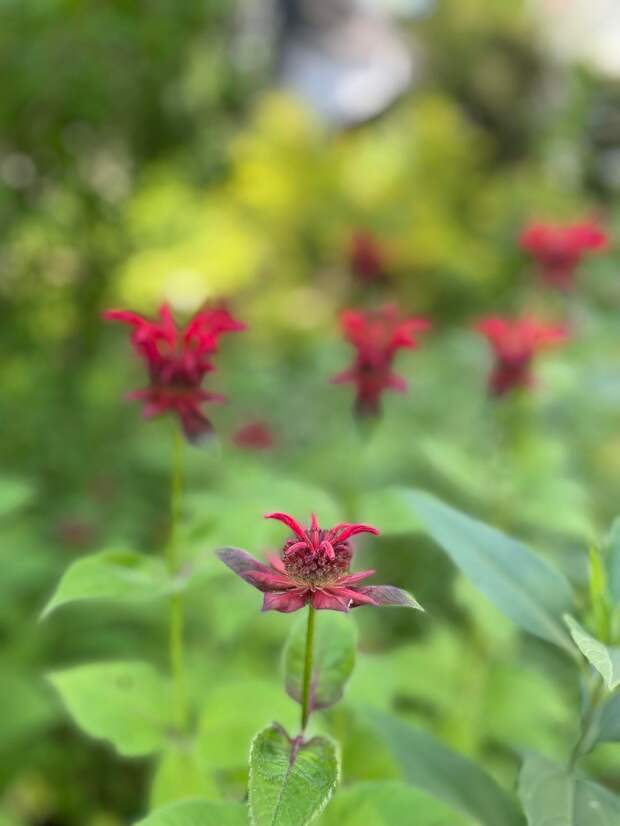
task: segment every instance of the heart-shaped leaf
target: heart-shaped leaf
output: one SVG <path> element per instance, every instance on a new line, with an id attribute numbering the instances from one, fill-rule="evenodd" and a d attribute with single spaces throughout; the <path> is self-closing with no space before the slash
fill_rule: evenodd
<path id="1" fill-rule="evenodd" d="M 249 806 L 252 826 L 304 826 L 312 821 L 330 800 L 339 779 L 339 761 L 334 743 L 326 737 L 315 737 L 305 743 L 299 738 L 292 740 L 279 725 L 275 724 L 261 731 L 253 741 L 250 754 Z"/>
<path id="2" fill-rule="evenodd" d="M 150 664 L 136 661 L 124 662 L 109 662 L 85 665 L 60 672 L 51 673 L 48 678 L 60 694 L 67 708 L 78 725 L 89 735 L 111 742 L 120 754 L 128 756 L 146 755 L 159 749 L 164 742 L 169 721 L 167 714 L 169 700 L 166 682 Z"/>
<path id="3" fill-rule="evenodd" d="M 310 687 L 310 709 L 314 710 L 327 708 L 339 701 L 343 694 L 346 683 L 350 678 L 354 668 L 356 651 L 356 629 L 351 617 L 328 611 L 316 613 L 315 637 L 314 642 L 315 648 Z M 287 694 L 298 702 L 302 702 L 307 620 L 302 616 L 297 623 L 293 626 L 284 650 L 283 664 Z"/>
<path id="4" fill-rule="evenodd" d="M 519 541 L 446 505 L 431 495 L 416 490 L 405 493 L 429 535 L 438 543 L 465 575 L 498 609 L 524 630 L 555 644 L 572 653 L 573 649 L 561 618 L 571 608 L 573 600 L 570 586 L 564 575 Z"/>

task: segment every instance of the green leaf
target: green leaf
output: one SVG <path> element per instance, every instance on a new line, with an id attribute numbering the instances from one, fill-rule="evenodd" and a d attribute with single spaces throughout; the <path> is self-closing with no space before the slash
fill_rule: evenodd
<path id="1" fill-rule="evenodd" d="M 153 777 L 150 794 L 150 808 L 156 809 L 171 803 L 189 799 L 202 798 L 212 799 L 217 796 L 217 789 L 213 777 L 194 744 L 188 744 L 182 741 L 178 743 L 172 743 L 160 758 Z"/>
<path id="2" fill-rule="evenodd" d="M 30 503 L 34 495 L 34 490 L 31 484 L 16 477 L 0 476 L 0 518 L 8 516 Z"/>
<path id="3" fill-rule="evenodd" d="M 310 708 L 314 710 L 327 708 L 340 700 L 345 687 L 353 672 L 356 652 L 356 629 L 351 617 L 328 611 L 316 613 L 315 641 L 315 649 L 311 681 Z M 301 703 L 302 699 L 307 619 L 303 615 L 293 626 L 284 650 L 283 662 L 286 690 L 290 697 Z"/>
<path id="4" fill-rule="evenodd" d="M 65 705 L 76 722 L 85 732 L 93 737 L 111 742 L 120 754 L 127 756 L 137 756 L 149 754 L 159 749 L 164 742 L 169 721 L 167 714 L 169 700 L 166 682 L 151 665 L 137 661 L 109 662 L 85 665 L 48 675 L 48 679 L 61 695 Z"/>
<path id="5" fill-rule="evenodd" d="M 230 803 L 216 803 L 200 800 L 195 800 L 173 804 L 155 811 L 134 826 L 248 826 L 248 817 L 246 807 L 240 804 Z"/>
<path id="6" fill-rule="evenodd" d="M 565 768 L 554 764 L 535 754 L 526 758 L 521 771 L 519 781 L 519 793 L 527 818 L 528 826 L 617 826 L 620 822 L 620 798 L 598 785 L 573 775 Z"/>
<path id="7" fill-rule="evenodd" d="M 615 695 L 609 698 L 602 708 L 598 725 L 598 732 L 596 742 L 616 742 L 620 741 L 620 694 L 616 693 Z"/>
<path id="8" fill-rule="evenodd" d="M 565 620 L 574 641 L 581 652 L 603 678 L 610 692 L 620 683 L 620 647 L 610 647 L 591 636 L 571 615 L 566 615 Z"/>
<path id="9" fill-rule="evenodd" d="M 387 743 L 402 769 L 405 780 L 412 785 L 431 794 L 463 814 L 486 826 L 516 826 L 522 822 L 517 806 L 509 794 L 496 784 L 494 780 L 475 764 L 463 756 L 449 749 L 429 734 L 419 730 L 392 716 L 381 712 L 369 711 L 368 716 Z"/>
<path id="10" fill-rule="evenodd" d="M 564 575 L 538 556 L 525 545 L 493 528 L 446 505 L 431 495 L 417 491 L 406 493 L 414 510 L 423 523 L 427 531 L 478 589 L 502 612 L 522 628 L 539 637 L 557 645 L 572 653 L 572 647 L 562 621 L 563 615 L 570 609 L 573 600 L 570 586 Z"/>
<path id="11" fill-rule="evenodd" d="M 278 724 L 274 724 L 258 734 L 253 741 L 250 754 L 249 806 L 253 826 L 304 826 L 312 821 L 326 805 L 333 794 L 339 778 L 339 761 L 334 743 L 326 737 L 315 737 L 306 742 L 292 741 Z"/>
<path id="12" fill-rule="evenodd" d="M 610 594 L 616 604 L 620 604 L 620 516 L 613 523 L 605 543 L 607 551 L 607 569 Z"/>
<path id="13" fill-rule="evenodd" d="M 451 809 L 430 796 L 400 781 L 374 781 L 355 784 L 348 788 L 339 790 L 320 819 L 317 826 L 400 826 L 412 822 L 412 813 L 415 813 L 414 826 L 473 826 L 473 821 L 458 815 Z"/>
<path id="14" fill-rule="evenodd" d="M 43 619 L 59 606 L 78 601 L 105 600 L 124 602 L 140 602 L 156 599 L 171 591 L 171 582 L 162 561 L 133 551 L 117 550 L 107 550 L 75 561 L 64 574 L 55 592 L 42 612 Z"/>

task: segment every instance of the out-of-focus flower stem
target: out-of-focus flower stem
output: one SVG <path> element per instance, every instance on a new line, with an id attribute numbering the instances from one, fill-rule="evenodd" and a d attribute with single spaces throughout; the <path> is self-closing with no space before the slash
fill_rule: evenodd
<path id="1" fill-rule="evenodd" d="M 185 730 L 187 722 L 187 707 L 184 668 L 184 610 L 182 593 L 172 593 L 169 603 L 169 655 L 170 667 L 173 684 L 175 722 L 180 732 Z M 182 459 L 183 437 L 175 422 L 173 441 L 170 504 L 170 533 L 166 551 L 166 560 L 170 576 L 174 578 L 178 573 L 178 543 L 177 538 L 182 490 Z"/>
<path id="2" fill-rule="evenodd" d="M 305 660 L 303 684 L 301 727 L 303 733 L 305 731 L 311 711 L 310 704 L 310 699 L 314 650 L 315 609 L 310 603 L 308 606 L 308 619 L 306 637 Z"/>

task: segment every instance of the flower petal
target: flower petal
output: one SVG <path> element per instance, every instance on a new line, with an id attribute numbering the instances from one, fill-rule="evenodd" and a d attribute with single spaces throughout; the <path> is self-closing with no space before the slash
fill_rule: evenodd
<path id="1" fill-rule="evenodd" d="M 275 513 L 266 514 L 265 519 L 274 519 L 280 521 L 289 527 L 300 539 L 305 540 L 306 536 L 305 532 L 301 525 L 291 516 L 280 512 L 273 512 Z"/>
<path id="2" fill-rule="evenodd" d="M 286 573 L 286 569 L 282 560 L 278 555 L 274 554 L 269 554 L 267 558 L 270 565 L 274 569 L 279 573 L 284 574 Z"/>
<path id="3" fill-rule="evenodd" d="M 295 582 L 288 577 L 273 572 L 265 573 L 260 571 L 246 573 L 246 580 L 263 592 L 273 592 L 293 589 L 299 586 Z"/>
<path id="4" fill-rule="evenodd" d="M 379 535 L 379 530 L 370 525 L 362 524 L 357 524 L 341 523 L 330 531 L 332 544 L 343 542 L 355 535 L 362 533 L 370 533 L 375 535 Z"/>
<path id="5" fill-rule="evenodd" d="M 263 604 L 262 612 L 273 610 L 284 613 L 289 613 L 294 612 L 303 608 L 307 601 L 309 592 L 303 588 L 293 591 L 277 592 L 265 593 Z"/>
<path id="6" fill-rule="evenodd" d="M 352 588 L 348 588 L 341 586 L 333 586 L 332 588 L 326 589 L 331 594 L 349 602 L 350 607 L 356 607 L 362 605 L 377 605 L 379 604 L 371 595 L 364 593 L 364 589 Z"/>
<path id="7" fill-rule="evenodd" d="M 378 605 L 391 606 L 400 606 L 412 608 L 423 611 L 422 607 L 408 592 L 393 586 L 364 586 L 355 589 L 358 594 L 369 597 Z"/>
<path id="8" fill-rule="evenodd" d="M 334 589 L 318 590 L 312 594 L 312 605 L 317 610 L 333 610 L 341 612 L 348 612 L 351 605 L 351 600 L 334 592 Z"/>
<path id="9" fill-rule="evenodd" d="M 374 569 L 369 569 L 365 571 L 348 574 L 339 579 L 336 584 L 339 586 L 346 586 L 353 585 L 375 574 L 376 573 Z"/>
<path id="10" fill-rule="evenodd" d="M 244 551 L 240 549 L 227 547 L 216 551 L 216 554 L 221 561 L 241 578 L 258 589 L 262 590 L 254 580 L 252 576 L 258 573 L 265 574 L 271 574 L 272 572 L 268 566 L 260 562 Z"/>

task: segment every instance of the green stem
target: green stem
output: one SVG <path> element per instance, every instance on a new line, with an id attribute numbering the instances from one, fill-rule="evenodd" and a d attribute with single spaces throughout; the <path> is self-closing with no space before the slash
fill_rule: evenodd
<path id="1" fill-rule="evenodd" d="M 599 676 L 589 698 L 587 709 L 583 717 L 581 734 L 572 752 L 569 762 L 568 767 L 571 772 L 574 768 L 578 760 L 582 755 L 584 745 L 590 745 L 589 741 L 592 735 L 592 728 L 596 720 L 596 716 L 600 705 L 605 695 L 605 684 Z"/>
<path id="2" fill-rule="evenodd" d="M 169 660 L 173 686 L 175 720 L 180 732 L 186 728 L 187 718 L 187 705 L 184 672 L 184 621 L 183 598 L 182 593 L 175 593 L 170 596 L 169 607 Z M 174 577 L 178 572 L 178 545 L 177 538 L 182 489 L 182 455 L 183 441 L 179 428 L 175 426 L 173 448 L 170 499 L 170 533 L 166 551 L 166 560 L 170 576 Z"/>
<path id="3" fill-rule="evenodd" d="M 306 637 L 305 660 L 303 683 L 302 706 L 301 727 L 303 733 L 305 731 L 311 711 L 310 705 L 310 701 L 314 647 L 315 610 L 311 604 L 308 605 L 308 620 Z"/>

